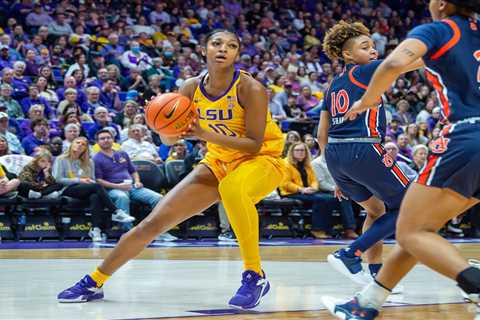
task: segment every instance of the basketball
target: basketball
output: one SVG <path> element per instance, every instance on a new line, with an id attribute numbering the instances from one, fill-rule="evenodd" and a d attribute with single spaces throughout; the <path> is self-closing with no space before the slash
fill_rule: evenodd
<path id="1" fill-rule="evenodd" d="M 147 125 L 162 136 L 171 137 L 177 136 L 187 129 L 188 126 L 195 117 L 195 112 L 191 106 L 191 102 L 189 98 L 177 93 L 167 93 L 156 97 L 147 103 L 145 111 Z"/>

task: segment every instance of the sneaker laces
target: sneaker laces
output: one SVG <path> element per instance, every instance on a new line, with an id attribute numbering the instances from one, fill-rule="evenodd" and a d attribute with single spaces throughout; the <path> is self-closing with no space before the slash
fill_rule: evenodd
<path id="1" fill-rule="evenodd" d="M 251 291 L 255 289 L 257 281 L 260 276 L 253 271 L 245 271 L 242 275 L 241 287 L 238 289 L 237 294 L 246 295 L 251 293 Z"/>
<path id="2" fill-rule="evenodd" d="M 92 287 L 96 289 L 101 288 L 96 286 L 96 283 L 93 283 L 93 284 L 89 282 L 87 277 L 85 276 L 72 287 L 69 289 L 68 290 L 74 293 L 83 293 L 81 292 L 85 289 L 93 288 Z M 92 282 L 94 282 L 93 279 Z"/>

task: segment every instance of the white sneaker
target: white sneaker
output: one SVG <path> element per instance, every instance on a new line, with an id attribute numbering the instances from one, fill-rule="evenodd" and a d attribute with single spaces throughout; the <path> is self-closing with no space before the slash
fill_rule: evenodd
<path id="1" fill-rule="evenodd" d="M 101 230 L 97 227 L 90 229 L 89 233 L 88 234 L 91 238 L 93 243 L 94 242 L 102 242 L 103 240 L 101 233 Z"/>
<path id="2" fill-rule="evenodd" d="M 49 194 L 44 196 L 44 198 L 49 199 L 55 199 L 59 197 L 60 196 L 60 192 L 59 191 L 55 191 Z"/>
<path id="3" fill-rule="evenodd" d="M 39 192 L 32 190 L 30 190 L 28 194 L 28 198 L 31 199 L 38 199 L 42 197 L 42 194 Z"/>
<path id="4" fill-rule="evenodd" d="M 155 240 L 156 241 L 171 242 L 177 240 L 178 240 L 178 238 L 174 236 L 167 232 L 164 233 L 159 235 Z"/>
<path id="5" fill-rule="evenodd" d="M 133 222 L 135 219 L 135 217 L 131 216 L 121 209 L 117 209 L 113 215 L 112 213 L 112 220 L 117 222 L 124 223 Z"/>

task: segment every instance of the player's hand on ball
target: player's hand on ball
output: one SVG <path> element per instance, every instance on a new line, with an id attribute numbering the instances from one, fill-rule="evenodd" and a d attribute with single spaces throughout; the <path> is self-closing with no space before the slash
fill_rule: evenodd
<path id="1" fill-rule="evenodd" d="M 182 138 L 194 136 L 198 138 L 203 138 L 203 135 L 205 132 L 201 127 L 197 119 L 193 119 L 191 123 L 188 126 L 186 130 L 186 131 L 183 132 L 181 136 Z"/>

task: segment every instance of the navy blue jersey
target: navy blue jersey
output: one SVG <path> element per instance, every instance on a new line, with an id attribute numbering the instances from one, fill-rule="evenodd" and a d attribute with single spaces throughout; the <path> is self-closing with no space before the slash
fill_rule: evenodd
<path id="1" fill-rule="evenodd" d="M 480 116 L 480 22 L 471 18 L 454 16 L 447 19 L 416 27 L 408 34 L 408 38 L 413 38 L 421 41 L 427 46 L 428 51 L 424 58 L 426 65 L 426 76 L 435 88 L 442 110 L 443 116 L 452 122 Z"/>
<path id="2" fill-rule="evenodd" d="M 375 137 L 384 138 L 386 129 L 386 117 L 384 107 L 380 104 L 378 107 L 372 108 L 361 114 L 353 121 L 344 121 L 343 115 L 353 106 L 353 104 L 363 96 L 376 69 L 383 60 L 377 60 L 364 65 L 359 65 L 347 64 L 343 73 L 334 79 L 326 93 L 322 107 L 322 111 L 328 111 L 331 117 L 329 136 L 336 138 L 354 138 Z"/>

